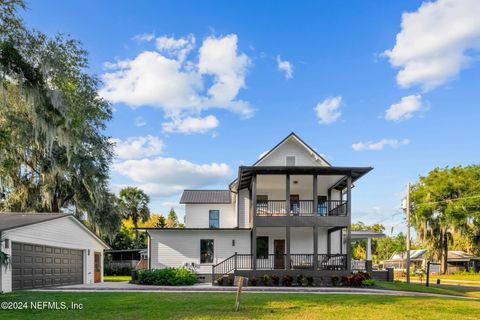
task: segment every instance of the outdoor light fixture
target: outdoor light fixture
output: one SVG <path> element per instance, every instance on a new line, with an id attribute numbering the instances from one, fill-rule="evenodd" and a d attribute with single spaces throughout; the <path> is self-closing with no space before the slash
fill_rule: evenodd
<path id="1" fill-rule="evenodd" d="M 232 242 L 232 246 L 235 246 L 235 240 L 233 238 Z"/>

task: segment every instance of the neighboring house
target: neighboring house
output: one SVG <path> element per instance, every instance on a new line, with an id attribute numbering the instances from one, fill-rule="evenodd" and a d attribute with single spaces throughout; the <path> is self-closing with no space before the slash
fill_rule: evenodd
<path id="1" fill-rule="evenodd" d="M 237 178 L 224 190 L 185 190 L 180 201 L 185 207 L 185 228 L 179 229 L 146 228 L 149 238 L 149 267 L 153 269 L 186 265 L 195 267 L 200 278 L 208 282 L 213 276 L 213 281 L 229 273 L 260 276 L 266 273 L 316 275 L 341 275 L 351 272 L 351 249 L 349 244 L 353 241 L 351 227 L 352 188 L 354 182 L 370 171 L 372 167 L 341 167 L 333 166 L 295 134 L 291 133 L 252 165 L 239 167 Z M 357 239 L 367 239 L 379 235 L 358 234 Z"/>
<path id="2" fill-rule="evenodd" d="M 45 287 L 99 282 L 103 282 L 103 250 L 110 248 L 81 222 L 72 215 L 49 213 L 0 213 L 0 228 L 1 250 L 10 256 L 8 268 L 0 267 L 0 292 L 9 292 L 13 290 L 35 289 Z"/>
<path id="3" fill-rule="evenodd" d="M 131 270 L 139 270 L 147 268 L 147 249 L 124 249 L 120 250 L 105 250 L 104 255 L 104 270 L 108 276 L 107 269 L 111 272 L 120 269 L 125 268 L 129 270 L 127 274 L 130 274 Z"/>
<path id="4" fill-rule="evenodd" d="M 480 272 L 480 257 L 461 251 L 452 250 L 448 252 L 447 262 L 448 268 L 447 272 L 452 273 L 464 271 Z M 427 255 L 427 250 L 423 249 L 419 250 L 411 250 L 410 257 L 412 268 L 417 269 L 422 269 L 426 270 L 428 258 Z M 400 253 L 395 253 L 390 259 L 383 262 L 384 267 L 390 267 L 396 270 L 406 270 L 406 252 L 402 252 Z"/>

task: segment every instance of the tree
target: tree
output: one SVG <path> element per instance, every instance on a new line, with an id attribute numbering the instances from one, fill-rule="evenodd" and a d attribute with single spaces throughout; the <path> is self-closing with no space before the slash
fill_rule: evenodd
<path id="1" fill-rule="evenodd" d="M 444 274 L 447 270 L 448 247 L 453 245 L 455 235 L 470 238 L 470 241 L 478 241 L 478 238 L 472 237 L 472 233 L 478 234 L 480 211 L 478 200 L 480 193 L 480 166 L 459 166 L 451 168 L 437 168 L 431 171 L 425 176 L 421 176 L 418 181 L 413 187 L 411 193 L 411 208 L 413 225 L 423 245 L 427 247 L 431 256 L 441 261 L 442 270 Z"/>
<path id="2" fill-rule="evenodd" d="M 138 235 L 138 226 L 139 222 L 146 222 L 150 216 L 150 212 L 148 207 L 149 197 L 142 190 L 135 187 L 128 187 L 122 189 L 119 194 L 118 206 L 121 213 L 124 219 L 131 219 L 133 223 L 134 227 L 135 235 L 135 243 L 138 243 L 139 238 Z"/>
<path id="3" fill-rule="evenodd" d="M 162 215 L 160 215 L 158 221 L 156 225 L 156 227 L 161 228 L 165 228 L 166 226 L 166 220 L 164 216 Z"/>
<path id="4" fill-rule="evenodd" d="M 166 222 L 166 228 L 174 228 L 178 227 L 178 218 L 174 209 L 172 207 L 168 215 Z"/>
<path id="5" fill-rule="evenodd" d="M 87 54 L 78 41 L 60 35 L 50 38 L 40 32 L 27 30 L 17 14 L 17 10 L 25 7 L 23 1 L 10 0 L 0 2 L 0 195 L 0 210 L 13 211 L 55 212 L 70 211 L 80 218 L 86 217 L 90 227 L 99 234 L 107 233 L 118 228 L 119 219 L 112 207 L 112 196 L 108 188 L 109 169 L 113 153 L 112 145 L 103 131 L 112 114 L 110 105 L 98 96 L 99 81 L 86 72 L 88 65 Z"/>

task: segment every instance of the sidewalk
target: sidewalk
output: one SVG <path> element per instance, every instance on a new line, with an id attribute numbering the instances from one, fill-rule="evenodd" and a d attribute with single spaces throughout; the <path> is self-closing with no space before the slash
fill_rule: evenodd
<path id="1" fill-rule="evenodd" d="M 182 292 L 210 292 L 214 293 L 231 292 L 236 292 L 236 287 L 226 286 L 212 286 L 212 284 L 206 283 L 197 284 L 192 286 L 159 286 L 131 284 L 127 282 L 104 282 L 102 283 L 75 285 L 59 287 L 38 289 L 33 291 L 52 292 L 50 291 L 61 292 L 173 292 L 177 293 Z M 243 287 L 243 292 L 262 293 L 292 293 L 315 294 L 346 294 L 369 295 L 409 296 L 425 296 L 454 298 L 480 300 L 475 298 L 427 293 L 387 290 L 383 289 L 363 288 L 339 287 L 267 287 L 259 286 L 253 287 Z"/>

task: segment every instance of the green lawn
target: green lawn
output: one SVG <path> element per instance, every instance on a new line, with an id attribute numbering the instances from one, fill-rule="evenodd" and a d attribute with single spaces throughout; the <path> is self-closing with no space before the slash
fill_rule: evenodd
<path id="1" fill-rule="evenodd" d="M 131 276 L 104 276 L 104 281 L 107 282 L 116 282 L 125 281 L 129 281 L 131 280 Z"/>
<path id="2" fill-rule="evenodd" d="M 392 282 L 376 281 L 375 283 L 378 287 L 386 289 L 405 291 L 422 292 L 441 294 L 460 296 L 480 298 L 480 288 L 476 288 L 474 289 L 466 287 L 458 286 L 438 286 L 431 284 L 428 288 L 423 284 L 410 283 L 402 282 Z"/>
<path id="3" fill-rule="evenodd" d="M 240 312 L 233 312 L 235 293 L 141 293 L 71 292 L 67 293 L 45 292 L 20 292 L 0 296 L 0 301 L 28 302 L 33 301 L 52 301 L 83 304 L 83 310 L 0 310 L 0 318 L 5 319 L 118 319 L 221 319 L 229 318 L 240 319 L 365 319 L 373 320 L 398 319 L 477 319 L 480 312 L 480 302 L 463 299 L 453 299 L 430 297 L 407 297 L 360 295 L 338 295 L 248 293 L 242 294 L 242 304 Z"/>
<path id="4" fill-rule="evenodd" d="M 475 286 L 480 286 L 480 273 L 474 273 L 470 274 L 468 273 L 460 273 L 462 274 L 439 275 L 430 275 L 430 283 L 436 283 L 436 279 L 441 279 L 441 283 L 448 284 L 455 284 Z M 419 281 L 421 279 L 417 276 L 412 276 L 410 280 Z M 426 282 L 426 276 L 423 276 L 422 282 Z M 398 279 L 405 281 L 405 278 Z"/>

